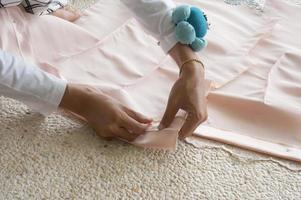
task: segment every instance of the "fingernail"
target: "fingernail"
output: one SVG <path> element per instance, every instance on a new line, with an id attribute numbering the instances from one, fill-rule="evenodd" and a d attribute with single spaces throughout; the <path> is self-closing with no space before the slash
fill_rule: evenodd
<path id="1" fill-rule="evenodd" d="M 163 124 L 159 124 L 158 129 L 160 130 L 164 128 L 164 125 Z"/>

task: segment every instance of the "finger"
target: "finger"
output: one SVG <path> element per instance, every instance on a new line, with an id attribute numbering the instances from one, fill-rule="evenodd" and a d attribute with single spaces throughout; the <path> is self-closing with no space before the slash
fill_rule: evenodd
<path id="1" fill-rule="evenodd" d="M 145 129 L 150 125 L 146 124 L 143 124 L 130 117 L 129 115 L 125 114 L 123 121 L 122 120 L 121 125 L 125 128 L 130 132 L 134 134 L 139 135 L 145 132 Z"/>
<path id="2" fill-rule="evenodd" d="M 102 129 L 102 128 L 95 127 L 93 128 L 97 135 L 108 141 L 110 141 L 114 139 L 114 135 L 110 132 L 112 131 Z"/>
<path id="3" fill-rule="evenodd" d="M 125 107 L 125 112 L 131 117 L 137 121 L 141 123 L 150 123 L 154 120 L 145 116 L 140 113 L 137 112 Z"/>
<path id="4" fill-rule="evenodd" d="M 189 113 L 186 119 L 186 120 L 183 125 L 179 132 L 179 138 L 182 139 L 183 139 L 191 135 L 192 135 L 193 132 L 198 126 L 201 122 L 202 121 L 198 119 L 195 115 L 196 114 L 190 113 Z"/>
<path id="5" fill-rule="evenodd" d="M 162 119 L 158 128 L 159 128 L 159 130 L 163 129 L 163 128 L 167 127 L 171 124 L 175 117 L 175 116 L 177 113 L 179 109 L 178 105 L 177 104 L 173 99 L 171 96 L 168 101 L 166 109 Z"/>
<path id="6" fill-rule="evenodd" d="M 127 130 L 124 128 L 121 127 L 117 129 L 114 133 L 115 136 L 119 138 L 123 139 L 130 142 L 134 140 L 138 137 L 138 135 L 131 133 Z"/>

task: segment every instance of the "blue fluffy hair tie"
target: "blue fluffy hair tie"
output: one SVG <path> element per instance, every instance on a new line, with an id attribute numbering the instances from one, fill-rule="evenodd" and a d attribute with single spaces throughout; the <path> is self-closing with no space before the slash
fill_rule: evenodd
<path id="1" fill-rule="evenodd" d="M 197 52 L 198 51 L 202 50 L 207 45 L 207 41 L 203 39 L 207 32 L 209 24 L 208 24 L 206 16 L 202 10 L 196 7 L 191 6 L 187 5 L 180 5 L 173 10 L 172 16 L 172 20 L 176 27 L 175 30 L 175 34 L 176 38 L 180 43 L 185 44 L 190 46 L 192 50 Z"/>

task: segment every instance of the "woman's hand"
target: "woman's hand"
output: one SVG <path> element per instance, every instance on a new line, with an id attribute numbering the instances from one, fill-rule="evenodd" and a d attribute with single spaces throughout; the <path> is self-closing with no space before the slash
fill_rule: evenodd
<path id="1" fill-rule="evenodd" d="M 169 126 L 172 122 L 179 109 L 185 110 L 188 114 L 186 120 L 181 129 L 179 133 L 180 140 L 186 138 L 184 137 L 190 136 L 197 127 L 203 122 L 207 119 L 207 107 L 206 88 L 204 76 L 204 66 L 199 63 L 194 61 L 190 61 L 183 65 L 181 71 L 180 76 L 173 86 L 171 90 L 167 106 L 164 115 L 160 124 L 159 129 L 161 129 Z M 187 60 L 196 58 L 195 54 L 190 48 L 185 45 L 177 44 L 170 52 L 170 54 L 175 60 L 181 68 L 181 63 Z"/>
<path id="2" fill-rule="evenodd" d="M 161 122 L 159 129 L 161 129 L 170 125 L 179 109 L 185 110 L 188 114 L 186 120 L 179 133 L 180 140 L 186 138 L 184 137 L 190 136 L 197 127 L 203 122 L 207 119 L 207 101 L 205 91 L 205 84 L 203 76 L 203 71 L 202 66 L 196 66 L 202 64 L 198 63 L 192 62 L 186 64 L 182 71 L 180 76 L 173 86 L 171 90 L 166 110 Z"/>
<path id="3" fill-rule="evenodd" d="M 119 138 L 124 139 L 128 141 L 132 141 L 141 134 L 142 134 L 152 121 L 152 120 L 122 105 L 118 102 L 112 98 L 91 87 L 81 85 L 72 84 L 68 85 L 61 103 L 60 107 L 67 109 L 85 118 L 88 122 L 91 125 L 98 135 L 105 138 Z"/>

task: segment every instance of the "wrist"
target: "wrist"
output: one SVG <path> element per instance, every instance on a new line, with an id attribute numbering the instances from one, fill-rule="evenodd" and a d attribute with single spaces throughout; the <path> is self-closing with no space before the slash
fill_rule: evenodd
<path id="1" fill-rule="evenodd" d="M 180 76 L 193 76 L 204 77 L 204 67 L 202 62 L 201 61 L 192 59 L 185 62 L 180 66 Z"/>
<path id="2" fill-rule="evenodd" d="M 83 116 L 84 116 L 85 106 L 85 98 L 87 98 L 88 93 L 89 89 L 88 87 L 74 84 L 67 84 L 67 86 L 59 107 L 70 111 L 80 115 Z"/>
<path id="3" fill-rule="evenodd" d="M 198 59 L 198 57 L 196 53 L 191 50 L 191 48 L 190 48 L 186 45 L 180 44 L 182 43 L 177 43 L 170 51 L 169 53 L 171 56 L 175 61 L 178 65 L 179 69 L 180 67 L 184 61 L 186 61 L 190 59 Z"/>
<path id="4" fill-rule="evenodd" d="M 200 60 L 197 54 L 190 49 L 187 45 L 184 45 L 180 43 L 177 43 L 170 51 L 169 53 L 171 56 L 176 62 L 180 70 L 180 75 L 182 72 L 182 70 L 184 70 L 188 73 L 204 73 L 204 68 L 203 64 Z"/>

